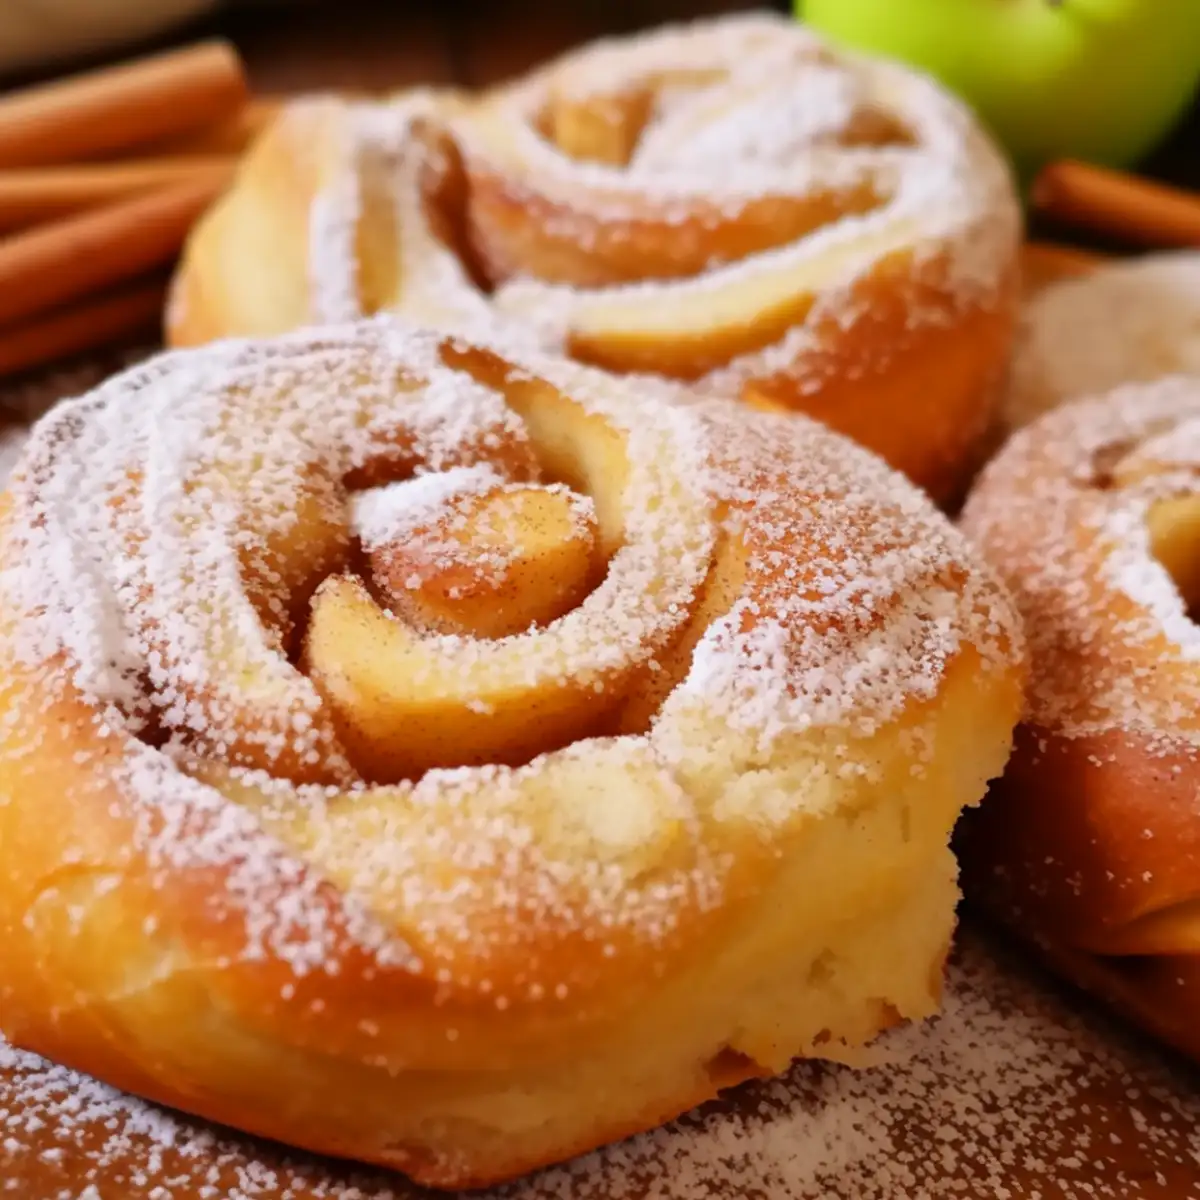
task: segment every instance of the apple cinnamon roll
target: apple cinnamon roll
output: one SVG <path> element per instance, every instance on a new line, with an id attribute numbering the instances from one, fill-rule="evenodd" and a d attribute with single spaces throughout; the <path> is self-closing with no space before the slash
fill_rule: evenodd
<path id="1" fill-rule="evenodd" d="M 1200 718 L 1192 701 L 1200 696 L 1200 631 L 1195 623 L 1200 592 L 1200 378 L 1180 375 L 1131 384 L 1056 408 L 1017 432 L 982 475 L 964 510 L 964 527 L 1012 588 L 1022 611 L 1030 645 L 1031 685 L 1012 760 L 981 809 L 963 824 L 966 891 L 1042 951 L 1057 968 L 1193 1058 L 1200 1059 L 1200 808 Z"/>
<path id="2" fill-rule="evenodd" d="M 386 320 L 257 342 L 230 341 L 161 356 L 52 411 L 27 445 L 0 515 L 0 1032 L 13 1043 L 152 1099 L 281 1142 L 397 1168 L 430 1185 L 457 1187 L 496 1181 L 664 1120 L 740 1079 L 779 1071 L 796 1055 L 847 1057 L 885 1025 L 935 1008 L 957 895 L 949 829 L 1005 761 L 1021 700 L 1023 647 L 1011 603 L 944 517 L 877 458 L 810 421 L 672 397 L 560 359 L 518 360 Z"/>
<path id="3" fill-rule="evenodd" d="M 175 345 L 392 311 L 424 325 L 525 343 L 618 373 L 655 373 L 760 407 L 807 413 L 868 446 L 943 500 L 955 494 L 973 468 L 992 418 L 1012 333 L 1020 217 L 1007 166 L 967 111 L 930 81 L 904 68 L 833 49 L 792 20 L 761 14 L 708 21 L 584 47 L 513 83 L 477 96 L 422 90 L 375 104 L 329 98 L 295 103 L 252 151 L 231 191 L 194 233 L 175 285 L 167 329 Z"/>

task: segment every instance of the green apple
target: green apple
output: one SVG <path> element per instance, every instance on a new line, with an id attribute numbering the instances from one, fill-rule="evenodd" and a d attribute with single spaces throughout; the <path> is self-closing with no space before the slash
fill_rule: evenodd
<path id="1" fill-rule="evenodd" d="M 969 101 L 1026 172 L 1055 157 L 1074 157 L 1116 167 L 1131 165 L 1155 147 L 1180 117 L 1200 83 L 1200 0 L 795 0 L 798 12 L 808 24 L 842 44 L 905 61 L 927 71 Z"/>

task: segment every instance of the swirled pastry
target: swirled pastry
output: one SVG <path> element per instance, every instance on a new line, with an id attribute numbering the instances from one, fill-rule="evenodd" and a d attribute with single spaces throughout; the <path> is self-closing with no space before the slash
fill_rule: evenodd
<path id="1" fill-rule="evenodd" d="M 1012 587 L 1022 609 L 1030 642 L 1033 682 L 1010 768 L 964 831 L 968 887 L 1081 983 L 1113 1001 L 1155 1032 L 1200 1059 L 1200 701 L 1200 635 L 1192 615 L 1200 596 L 1200 378 L 1176 377 L 1127 387 L 1060 408 L 1021 430 L 985 472 L 965 507 L 964 526 Z"/>
<path id="2" fill-rule="evenodd" d="M 585 47 L 508 86 L 477 96 L 416 91 L 382 104 L 316 99 L 293 104 L 251 153 L 234 187 L 191 237 L 168 316 L 168 337 L 180 345 L 228 334 L 262 334 L 388 310 L 430 327 L 486 334 L 490 329 L 616 372 L 655 372 L 762 407 L 804 411 L 870 447 L 943 499 L 965 482 L 992 418 L 1012 335 L 1019 214 L 1006 165 L 965 109 L 927 80 L 897 66 L 833 50 L 792 20 L 763 14 L 719 19 Z"/>
<path id="3" fill-rule="evenodd" d="M 442 1187 L 492 1182 L 661 1121 L 739 1079 L 780 1070 L 794 1055 L 846 1056 L 887 1024 L 934 1008 L 957 895 L 948 831 L 1006 760 L 1023 681 L 1018 627 L 1006 595 L 927 500 L 872 456 L 813 423 L 709 401 L 687 405 L 562 359 L 524 365 L 386 320 L 261 343 L 230 341 L 157 359 L 56 410 L 40 424 L 15 474 L 0 527 L 0 1028 L 12 1042 L 177 1108 L 310 1149 L 387 1164 Z"/>
<path id="4" fill-rule="evenodd" d="M 1002 424 L 1011 431 L 1066 401 L 1096 396 L 1125 384 L 1147 383 L 1167 375 L 1200 373 L 1200 254 L 1175 252 L 1155 254 L 1098 265 L 1079 278 L 1064 279 L 1041 290 L 1024 308 L 1002 412 Z"/>

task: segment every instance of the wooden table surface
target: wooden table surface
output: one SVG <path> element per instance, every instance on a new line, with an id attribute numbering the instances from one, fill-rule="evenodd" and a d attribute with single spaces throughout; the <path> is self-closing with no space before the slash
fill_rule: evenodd
<path id="1" fill-rule="evenodd" d="M 891 1044 L 892 1061 L 862 1076 L 839 1068 L 800 1066 L 783 1082 L 744 1089 L 683 1122 L 508 1189 L 507 1200 L 725 1200 L 914 1200 L 918 1197 L 1095 1200 L 1100 1197 L 1200 1200 L 1200 1080 L 1194 1070 L 1112 1022 L 1082 998 L 1054 984 L 1002 943 L 968 930 L 954 971 L 946 1017 Z M 213 1169 L 212 1146 L 221 1145 L 216 1200 L 376 1200 L 417 1195 L 396 1178 L 354 1172 L 171 1117 L 29 1061 L 15 1062 L 0 1052 L 0 1195 L 37 1200 L 175 1200 Z M 182 31 L 172 41 L 218 31 L 231 37 L 245 55 L 255 89 L 274 94 L 325 88 L 391 88 L 418 81 L 486 85 L 585 39 L 666 18 L 738 7 L 727 3 L 496 2 L 491 3 L 319 0 L 295 11 L 278 8 L 233 12 Z M 52 1156 L 34 1163 L 25 1143 L 11 1134 L 32 1089 L 40 1096 L 80 1089 L 111 1118 L 110 1132 L 133 1151 L 136 1170 L 112 1166 L 103 1141 L 64 1125 Z M 1200 188 L 1200 108 L 1147 166 L 1161 177 Z"/>

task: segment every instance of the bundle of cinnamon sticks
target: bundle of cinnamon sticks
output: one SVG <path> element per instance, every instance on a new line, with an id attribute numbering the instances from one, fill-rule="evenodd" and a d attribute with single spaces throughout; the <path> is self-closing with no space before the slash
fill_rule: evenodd
<path id="1" fill-rule="evenodd" d="M 223 41 L 212 41 L 0 95 L 0 374 L 8 374 L 133 337 L 155 334 L 160 324 L 167 274 L 192 224 L 229 182 L 239 154 L 270 114 L 270 105 L 251 101 L 244 68 L 235 50 Z"/>

